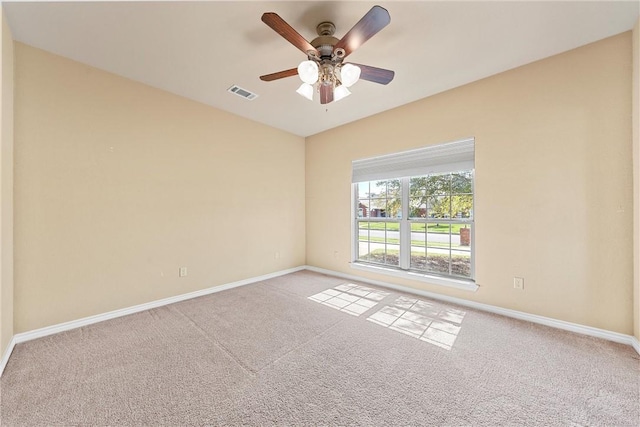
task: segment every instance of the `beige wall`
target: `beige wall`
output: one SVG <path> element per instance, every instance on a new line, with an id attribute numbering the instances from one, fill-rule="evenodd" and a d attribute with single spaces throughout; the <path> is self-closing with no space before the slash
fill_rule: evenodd
<path id="1" fill-rule="evenodd" d="M 308 138 L 306 144 L 307 264 L 404 285 L 627 334 L 633 332 L 632 189 L 631 140 L 631 31 L 620 35 L 504 73 Z M 458 139 L 476 137 L 476 268 L 479 290 L 474 293 L 350 269 L 350 174 L 351 160 Z M 512 284 L 513 276 L 525 277 L 525 291 L 514 290 Z"/>
<path id="2" fill-rule="evenodd" d="M 633 267 L 631 131 L 631 36 L 629 32 L 308 138 L 305 151 L 303 139 L 24 45 L 16 42 L 15 169 L 15 333 L 304 264 L 305 260 L 305 163 L 306 167 L 306 263 L 322 267 L 624 333 L 631 333 L 640 313 L 633 314 Z M 476 137 L 476 267 L 479 290 L 473 293 L 350 269 L 350 160 L 468 137 Z M 512 289 L 512 276 L 525 276 L 525 292 Z M 189 267 L 189 277 L 177 278 L 179 266 Z"/>
<path id="3" fill-rule="evenodd" d="M 633 154 L 633 172 L 634 194 L 634 275 L 634 335 L 640 341 L 640 18 L 634 28 L 632 34 L 633 39 L 632 44 L 633 75 L 632 82 L 632 112 Z"/>
<path id="4" fill-rule="evenodd" d="M 13 43 L 12 35 L 3 9 L 0 8 L 1 17 L 0 70 L 0 143 L 1 147 L 0 156 L 0 309 L 0 357 L 4 352 L 13 335 L 14 322 L 13 297 L 14 288 L 13 275 L 13 138 L 13 80 L 14 76 Z"/>
<path id="5" fill-rule="evenodd" d="M 305 264 L 304 139 L 16 42 L 15 51 L 15 333 L 25 331 Z M 188 266 L 188 277 L 178 278 L 179 266 Z"/>

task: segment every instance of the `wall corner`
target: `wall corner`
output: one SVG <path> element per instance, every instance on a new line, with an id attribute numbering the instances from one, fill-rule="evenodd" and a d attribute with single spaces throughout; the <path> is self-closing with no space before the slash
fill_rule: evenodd
<path id="1" fill-rule="evenodd" d="M 0 304 L 0 354 L 4 354 L 9 347 L 13 337 L 14 327 L 13 321 L 14 283 L 13 260 L 13 155 L 14 140 L 13 129 L 14 124 L 13 113 L 14 70 L 13 39 L 3 8 L 0 8 L 1 17 L 0 22 L 0 146 Z"/>
<path id="2" fill-rule="evenodd" d="M 633 314 L 634 336 L 640 341 L 640 19 L 638 19 L 632 31 L 632 114 L 633 174 L 633 197 L 634 201 L 633 216 L 633 257 L 634 261 L 633 288 Z"/>

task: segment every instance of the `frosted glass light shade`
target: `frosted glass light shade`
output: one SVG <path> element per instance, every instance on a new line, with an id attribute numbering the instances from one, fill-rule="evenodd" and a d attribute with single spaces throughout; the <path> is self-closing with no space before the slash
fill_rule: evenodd
<path id="1" fill-rule="evenodd" d="M 307 83 L 302 83 L 302 85 L 298 88 L 296 92 L 302 96 L 312 101 L 313 99 L 313 95 L 314 89 L 312 85 Z"/>
<path id="2" fill-rule="evenodd" d="M 344 64 L 341 68 L 341 79 L 342 85 L 347 88 L 353 85 L 359 80 L 360 76 L 361 70 L 358 66 L 351 64 Z"/>
<path id="3" fill-rule="evenodd" d="M 336 87 L 334 91 L 334 101 L 338 101 L 350 95 L 351 93 L 344 84 L 343 85 Z"/>
<path id="4" fill-rule="evenodd" d="M 318 79 L 318 66 L 316 62 L 309 60 L 300 63 L 298 67 L 298 74 L 301 80 L 305 83 L 310 84 L 314 84 Z"/>

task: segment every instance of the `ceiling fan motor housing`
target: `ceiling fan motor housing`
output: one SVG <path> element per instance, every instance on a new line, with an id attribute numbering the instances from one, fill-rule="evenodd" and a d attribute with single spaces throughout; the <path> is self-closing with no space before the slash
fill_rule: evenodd
<path id="1" fill-rule="evenodd" d="M 313 47 L 316 48 L 319 53 L 321 58 L 331 58 L 333 55 L 333 47 L 337 44 L 339 40 L 335 37 L 331 36 L 319 36 L 310 42 Z"/>
<path id="2" fill-rule="evenodd" d="M 331 58 L 332 60 L 334 56 L 333 47 L 340 41 L 334 36 L 336 28 L 332 22 L 328 21 L 324 21 L 317 25 L 316 29 L 318 36 L 309 43 L 320 53 L 320 59 L 326 59 Z"/>

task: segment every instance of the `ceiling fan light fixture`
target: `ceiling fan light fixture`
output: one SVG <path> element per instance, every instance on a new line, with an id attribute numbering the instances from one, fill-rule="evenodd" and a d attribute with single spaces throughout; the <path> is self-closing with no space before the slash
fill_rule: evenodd
<path id="1" fill-rule="evenodd" d="M 311 60 L 307 60 L 301 62 L 298 67 L 298 74 L 301 80 L 305 83 L 310 85 L 315 83 L 318 79 L 319 72 L 317 63 Z"/>
<path id="2" fill-rule="evenodd" d="M 360 77 L 361 71 L 360 67 L 352 64 L 344 64 L 341 68 L 340 72 L 341 74 L 341 79 L 342 85 L 346 87 L 346 88 L 350 87 L 358 81 Z"/>
<path id="3" fill-rule="evenodd" d="M 311 101 L 313 101 L 313 97 L 314 87 L 310 84 L 306 83 L 302 83 L 300 87 L 296 90 L 297 93 Z"/>
<path id="4" fill-rule="evenodd" d="M 335 88 L 334 93 L 334 101 L 338 101 L 350 95 L 351 93 L 344 84 Z"/>

